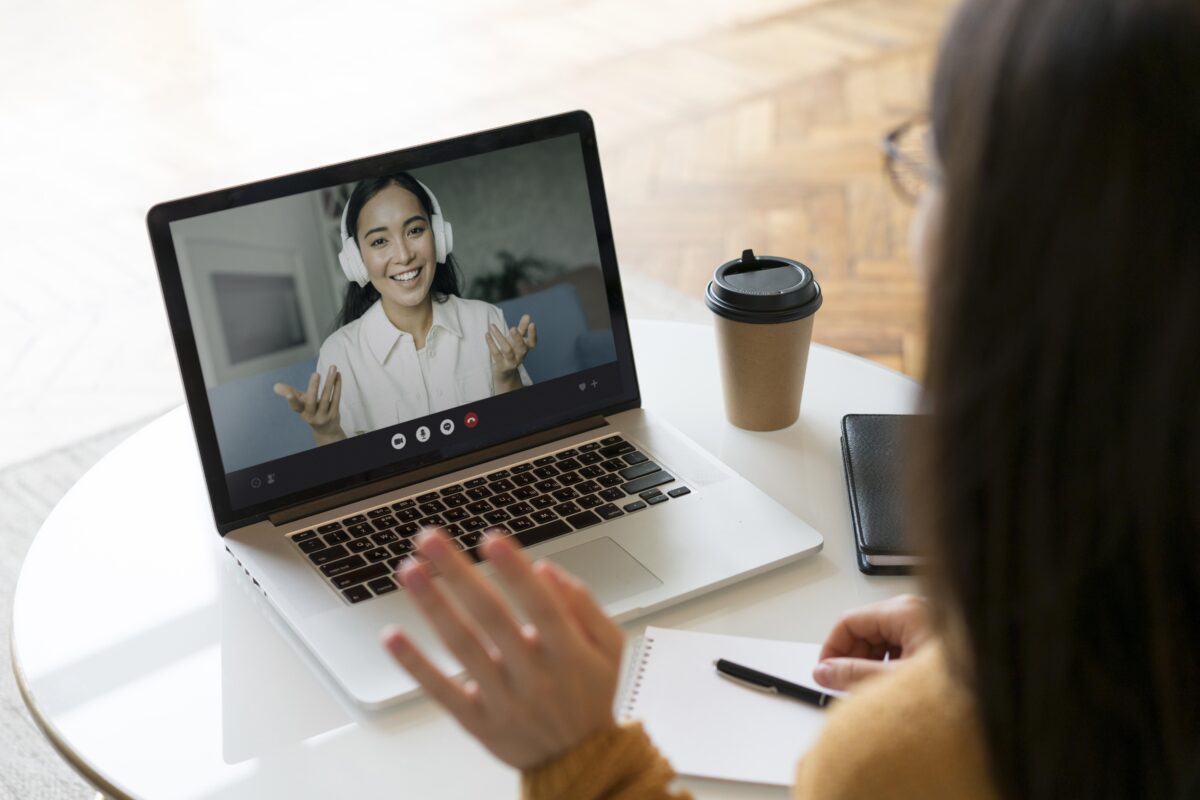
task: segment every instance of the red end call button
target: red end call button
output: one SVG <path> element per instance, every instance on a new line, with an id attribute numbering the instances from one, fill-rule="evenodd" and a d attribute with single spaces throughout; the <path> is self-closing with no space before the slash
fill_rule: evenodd
<path id="1" fill-rule="evenodd" d="M 464 424 L 469 428 L 475 428 L 479 421 L 478 415 L 473 411 L 467 413 L 464 418 Z"/>

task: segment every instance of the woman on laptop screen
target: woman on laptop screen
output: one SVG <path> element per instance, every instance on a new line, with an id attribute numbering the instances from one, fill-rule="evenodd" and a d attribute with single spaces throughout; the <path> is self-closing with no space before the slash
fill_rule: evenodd
<path id="1" fill-rule="evenodd" d="M 358 182 L 343 209 L 340 262 L 349 283 L 338 321 L 340 326 L 321 346 L 316 369 L 304 391 L 281 383 L 273 388 L 311 428 L 317 444 L 326 444 L 532 384 L 521 362 L 537 342 L 537 328 L 528 315 L 508 329 L 502 311 L 489 303 L 461 298 L 451 227 L 431 190 L 404 172 Z"/>

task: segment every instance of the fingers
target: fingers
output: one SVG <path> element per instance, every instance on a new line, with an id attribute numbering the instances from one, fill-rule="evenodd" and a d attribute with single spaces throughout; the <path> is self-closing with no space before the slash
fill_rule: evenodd
<path id="1" fill-rule="evenodd" d="M 478 720 L 480 710 L 475 700 L 461 685 L 445 676 L 400 630 L 391 627 L 382 633 L 383 643 L 393 657 L 433 699 L 448 710 L 466 729 L 471 730 Z"/>
<path id="2" fill-rule="evenodd" d="M 483 692 L 489 694 L 502 690 L 505 682 L 499 666 L 481 641 L 477 633 L 451 604 L 445 595 L 432 579 L 425 564 L 409 558 L 400 573 L 401 582 L 409 592 L 418 608 L 449 650 L 478 683 Z"/>
<path id="3" fill-rule="evenodd" d="M 832 658 L 820 661 L 814 669 L 813 676 L 816 681 L 825 687 L 836 690 L 847 690 L 864 680 L 881 674 L 892 668 L 892 663 L 858 658 Z"/>
<path id="4" fill-rule="evenodd" d="M 546 580 L 535 574 L 529 562 L 507 537 L 489 536 L 482 546 L 484 556 L 495 565 L 499 579 L 524 610 L 551 651 L 567 648 L 583 643 L 583 635 L 569 624 L 548 585 Z"/>
<path id="5" fill-rule="evenodd" d="M 529 314 L 524 314 L 519 321 L 517 328 L 519 335 L 524 339 L 527 333 L 527 331 L 531 323 L 531 318 Z"/>
<path id="6" fill-rule="evenodd" d="M 609 617 L 595 600 L 591 593 L 580 580 L 552 562 L 544 561 L 535 565 L 535 570 L 544 571 L 551 579 L 552 584 L 590 640 L 611 658 L 619 659 L 624 646 L 624 635 L 619 625 Z"/>
<path id="7" fill-rule="evenodd" d="M 883 653 L 903 644 L 906 632 L 905 627 L 913 622 L 914 610 L 912 602 L 916 598 L 901 597 L 865 606 L 848 612 L 841 617 L 827 638 L 820 655 L 821 660 L 833 657 L 882 658 Z"/>
<path id="8" fill-rule="evenodd" d="M 286 399 L 290 408 L 295 412 L 302 413 L 304 408 L 302 399 L 303 395 L 296 389 L 284 383 L 276 383 L 272 390 L 278 395 Z"/>
<path id="9" fill-rule="evenodd" d="M 513 349 L 505 333 L 493 324 L 490 327 L 490 331 L 495 342 L 497 348 L 502 356 L 506 359 L 511 361 L 514 357 Z"/>
<path id="10" fill-rule="evenodd" d="M 513 358 L 515 362 L 519 364 L 523 359 L 528 349 L 527 344 L 517 328 L 512 328 L 509 332 L 507 340 L 513 352 Z"/>
<path id="11" fill-rule="evenodd" d="M 311 417 L 316 411 L 318 391 L 320 383 L 320 373 L 314 372 L 310 377 L 307 390 L 303 398 L 304 413 L 307 417 Z"/>
<path id="12" fill-rule="evenodd" d="M 337 379 L 338 375 L 336 366 L 331 365 L 327 373 L 324 390 L 321 393 L 318 403 L 318 413 L 324 416 L 328 414 L 336 388 Z"/>
<path id="13" fill-rule="evenodd" d="M 531 321 L 525 337 L 528 349 L 534 349 L 537 345 L 537 333 L 536 324 Z"/>
<path id="14" fill-rule="evenodd" d="M 509 610 L 508 605 L 492 585 L 473 567 L 473 563 L 449 543 L 441 530 L 435 530 L 422 534 L 417 541 L 417 552 L 428 559 L 443 577 L 455 600 L 461 603 L 477 624 L 500 649 L 506 658 L 524 661 L 524 641 L 519 623 Z"/>
<path id="15" fill-rule="evenodd" d="M 340 401 L 342 393 L 342 380 L 340 372 L 336 376 L 336 380 L 334 388 L 330 411 L 333 419 L 340 419 Z"/>
<path id="16" fill-rule="evenodd" d="M 501 360 L 502 356 L 501 352 L 493 340 L 491 330 L 485 331 L 485 337 L 492 360 L 497 362 Z"/>

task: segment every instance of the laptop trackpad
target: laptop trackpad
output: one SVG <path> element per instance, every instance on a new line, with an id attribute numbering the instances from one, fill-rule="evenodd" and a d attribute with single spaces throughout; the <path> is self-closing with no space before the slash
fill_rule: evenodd
<path id="1" fill-rule="evenodd" d="M 662 581 L 610 538 L 602 537 L 584 544 L 555 553 L 547 558 L 582 580 L 589 587 L 600 604 L 606 605 L 662 585 Z"/>

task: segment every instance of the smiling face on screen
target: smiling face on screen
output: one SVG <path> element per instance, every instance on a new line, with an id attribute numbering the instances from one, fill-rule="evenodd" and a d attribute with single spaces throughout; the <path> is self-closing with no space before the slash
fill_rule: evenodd
<path id="1" fill-rule="evenodd" d="M 391 184 L 380 191 L 364 204 L 357 220 L 356 235 L 360 252 L 371 282 L 385 302 L 412 308 L 430 302 L 430 292 L 437 267 L 434 238 L 426 211 L 415 194 L 399 185 Z"/>

